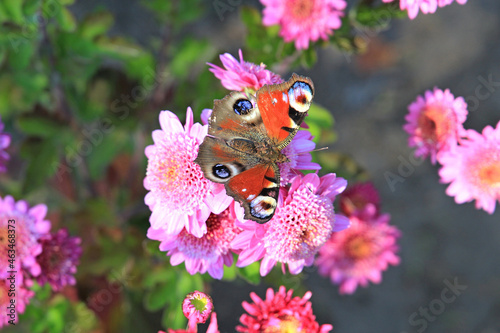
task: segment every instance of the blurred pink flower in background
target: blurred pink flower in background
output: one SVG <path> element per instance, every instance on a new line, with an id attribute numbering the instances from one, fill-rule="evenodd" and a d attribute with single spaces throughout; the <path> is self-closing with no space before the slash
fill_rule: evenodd
<path id="1" fill-rule="evenodd" d="M 483 130 L 481 134 L 473 130 L 467 130 L 465 137 L 460 144 L 455 150 L 445 152 L 438 157 L 440 165 L 442 164 L 439 174 L 443 183 L 450 183 L 446 191 L 447 194 L 454 197 L 457 204 L 476 200 L 476 208 L 483 209 L 488 213 L 493 214 L 495 210 L 496 202 L 500 200 L 500 121 L 496 127 L 486 126 Z"/>
<path id="2" fill-rule="evenodd" d="M 408 106 L 409 113 L 406 116 L 407 124 L 404 125 L 404 129 L 409 133 L 409 147 L 416 147 L 415 156 L 424 158 L 430 155 L 431 161 L 435 165 L 438 153 L 455 147 L 460 138 L 464 133 L 463 124 L 467 117 L 467 105 L 462 97 L 455 98 L 448 89 L 443 91 L 435 87 L 433 91 L 426 91 L 424 97 L 418 96 L 416 100 Z"/>
<path id="3" fill-rule="evenodd" d="M 210 63 L 207 64 L 212 68 L 208 69 L 220 80 L 222 85 L 228 90 L 243 91 L 247 88 L 250 88 L 256 90 L 267 84 L 271 85 L 274 84 L 282 83 L 283 81 L 280 76 L 266 69 L 264 64 L 257 65 L 253 63 L 244 61 L 243 58 L 242 51 L 239 49 L 239 54 L 240 60 L 235 59 L 231 54 L 227 53 L 220 55 L 220 59 L 224 67 L 222 68 Z"/>
<path id="4" fill-rule="evenodd" d="M 36 259 L 41 268 L 41 274 L 35 278 L 39 284 L 49 283 L 54 291 L 58 291 L 67 285 L 73 285 L 77 282 L 74 277 L 79 263 L 79 259 L 82 253 L 81 243 L 81 239 L 77 237 L 70 237 L 66 229 L 59 229 L 57 232 L 43 236 L 40 240 L 42 247 L 42 253 Z"/>
<path id="5" fill-rule="evenodd" d="M 276 294 L 270 287 L 266 293 L 266 299 L 263 300 L 253 292 L 249 294 L 254 303 L 243 302 L 242 306 L 249 314 L 243 314 L 240 318 L 241 325 L 236 327 L 237 332 L 253 333 L 272 332 L 297 332 L 320 333 L 326 333 L 332 330 L 332 325 L 326 324 L 320 325 L 316 322 L 316 318 L 313 313 L 311 304 L 309 300 L 313 294 L 309 291 L 302 297 L 292 297 L 293 290 L 286 291 L 285 286 L 281 286 Z"/>
<path id="6" fill-rule="evenodd" d="M 374 211 L 375 209 L 375 214 L 378 214 L 379 210 L 380 200 L 378 192 L 373 183 L 369 182 L 365 182 L 363 183 L 359 182 L 352 185 L 348 187 L 345 191 L 341 193 L 339 201 L 340 211 L 348 216 L 355 215 L 364 210 L 369 206 L 373 206 Z"/>
<path id="7" fill-rule="evenodd" d="M 438 7 L 443 7 L 449 5 L 455 1 L 453 0 L 400 0 L 400 10 L 408 10 L 408 17 L 413 20 L 418 14 L 420 10 L 424 14 L 430 14 L 435 13 Z M 460 4 L 465 4 L 468 0 L 455 0 Z M 383 0 L 383 2 L 389 3 L 395 0 Z"/>
<path id="8" fill-rule="evenodd" d="M 333 234 L 328 241 L 319 251 L 319 255 L 315 262 L 321 276 L 329 277 L 332 283 L 340 285 L 339 290 L 341 294 L 351 294 L 357 289 L 358 285 L 366 287 L 369 281 L 380 284 L 382 277 L 381 272 L 387 269 L 389 265 L 398 265 L 400 260 L 396 253 L 398 249 L 396 242 L 400 235 L 399 229 L 388 224 L 390 218 L 388 214 L 383 214 L 377 217 L 372 205 L 372 217 L 365 213 L 362 220 L 359 216 L 350 216 L 351 227 L 341 232 Z"/>
<path id="9" fill-rule="evenodd" d="M 282 0 L 260 0 L 264 6 L 263 15 L 263 26 L 280 25 L 280 34 L 286 42 L 294 41 L 296 49 L 307 49 L 310 42 L 314 42 L 320 39 L 328 40 L 328 36 L 333 34 L 333 31 L 340 28 L 342 24 L 341 18 L 345 15 L 344 10 L 348 4 L 343 0 L 294 0 L 290 1 Z"/>
<path id="10" fill-rule="evenodd" d="M 146 147 L 145 151 L 148 161 L 146 176 L 144 180 L 144 187 L 150 191 L 145 197 L 145 202 L 152 211 L 150 222 L 153 229 L 164 229 L 166 234 L 177 235 L 185 228 L 190 233 L 197 237 L 202 237 L 207 231 L 205 222 L 212 213 L 218 214 L 227 208 L 232 199 L 226 195 L 224 185 L 213 183 L 205 178 L 201 169 L 194 161 L 197 156 L 200 145 L 207 133 L 208 127 L 197 123 L 193 124 L 193 114 L 191 108 L 187 108 L 186 123 L 184 128 L 176 115 L 169 111 L 162 111 L 159 117 L 162 130 L 154 130 L 152 134 L 154 144 Z"/>

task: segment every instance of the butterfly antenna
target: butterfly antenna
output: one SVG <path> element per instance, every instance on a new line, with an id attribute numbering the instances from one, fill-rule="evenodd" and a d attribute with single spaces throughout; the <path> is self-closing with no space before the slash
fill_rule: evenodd
<path id="1" fill-rule="evenodd" d="M 320 151 L 329 149 L 329 147 L 324 147 L 316 149 L 315 149 L 309 152 L 306 153 L 308 153 Z M 302 154 L 306 154 L 304 153 L 298 153 L 294 154 L 288 156 L 290 157 L 293 157 L 298 156 Z"/>

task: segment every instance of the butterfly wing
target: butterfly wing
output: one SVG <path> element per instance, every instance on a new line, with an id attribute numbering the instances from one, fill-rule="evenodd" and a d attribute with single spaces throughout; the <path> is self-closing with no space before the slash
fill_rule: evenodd
<path id="1" fill-rule="evenodd" d="M 280 150 L 284 148 L 291 141 L 298 130 L 305 117 L 310 106 L 314 95 L 314 86 L 311 79 L 294 73 L 289 81 L 275 85 L 267 85 L 258 90 L 256 96 L 258 109 L 268 136 L 276 143 Z"/>

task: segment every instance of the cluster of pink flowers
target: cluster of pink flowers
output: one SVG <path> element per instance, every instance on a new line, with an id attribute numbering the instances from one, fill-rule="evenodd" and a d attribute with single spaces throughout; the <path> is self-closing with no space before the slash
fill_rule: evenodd
<path id="1" fill-rule="evenodd" d="M 500 121 L 496 127 L 486 126 L 481 133 L 463 128 L 463 124 L 467 117 L 467 105 L 462 97 L 454 98 L 447 88 L 445 91 L 435 88 L 434 91 L 426 91 L 424 96 L 418 96 L 415 102 L 409 105 L 409 112 L 406 117 L 407 123 L 404 128 L 409 134 L 409 146 L 417 148 L 415 154 L 418 157 L 430 156 L 432 164 L 439 162 L 442 166 L 439 172 L 442 183 L 451 183 L 447 189 L 446 194 L 455 197 L 455 201 L 459 204 L 476 200 L 476 208 L 482 209 L 491 214 L 495 211 L 496 201 L 500 201 Z"/>
<path id="2" fill-rule="evenodd" d="M 151 239 L 160 241 L 160 250 L 166 251 L 173 266 L 184 262 L 187 270 L 191 274 L 208 272 L 213 278 L 221 279 L 223 275 L 223 266 L 232 266 L 234 255 L 238 255 L 237 266 L 242 268 L 260 260 L 260 272 L 263 277 L 277 264 L 286 265 L 292 274 L 299 274 L 305 266 L 312 265 L 318 251 L 334 232 L 347 228 L 350 222 L 344 216 L 335 214 L 333 204 L 335 197 L 343 191 L 347 185 L 346 180 L 330 174 L 320 177 L 314 173 L 304 176 L 300 170 L 318 170 L 321 166 L 312 162 L 310 153 L 315 147 L 311 134 L 305 130 L 299 132 L 284 151 L 290 161 L 280 165 L 283 180 L 277 209 L 272 220 L 262 225 L 250 220 L 244 220 L 242 207 L 230 197 L 226 195 L 224 186 L 207 180 L 198 164 L 194 162 L 200 145 L 207 134 L 208 127 L 206 121 L 211 110 L 204 110 L 201 117 L 205 124 L 193 123 L 193 111 L 188 108 L 184 127 L 172 112 L 163 110 L 160 114 L 161 130 L 156 130 L 152 133 L 154 144 L 145 148 L 148 163 L 144 186 L 149 192 L 144 199 L 152 212 L 147 236 Z M 240 62 L 226 54 L 221 57 L 226 69 L 212 65 L 212 70 L 225 86 L 236 87 L 241 90 L 252 89 L 282 81 L 280 77 L 258 66 L 244 62 L 240 51 Z"/>
<path id="3" fill-rule="evenodd" d="M 259 296 L 252 292 L 250 296 L 254 303 L 243 302 L 242 306 L 249 314 L 243 314 L 240 318 L 241 325 L 236 327 L 237 332 L 251 333 L 272 332 L 295 332 L 326 333 L 331 331 L 333 327 L 329 324 L 318 325 L 312 310 L 312 306 L 309 300 L 313 294 L 309 291 L 302 297 L 292 297 L 293 290 L 287 291 L 284 286 L 280 286 L 278 292 L 274 292 L 270 287 L 266 293 L 266 299 L 262 300 Z M 219 333 L 216 313 L 213 312 L 214 306 L 211 297 L 203 292 L 196 291 L 187 295 L 183 303 L 182 307 L 184 315 L 188 318 L 188 326 L 186 330 L 182 329 L 176 330 L 168 329 L 167 333 L 198 333 L 197 324 L 206 322 L 210 316 L 210 323 L 207 329 L 207 333 Z M 157 333 L 165 333 L 163 330 Z"/>
<path id="4" fill-rule="evenodd" d="M 341 18 L 345 15 L 344 13 L 347 3 L 343 0 L 294 0 L 290 1 L 280 0 L 260 0 L 264 6 L 263 15 L 263 25 L 267 26 L 276 25 L 280 25 L 280 36 L 287 42 L 295 41 L 295 47 L 299 50 L 308 48 L 310 42 L 314 42 L 320 39 L 327 40 L 329 35 L 332 35 L 334 30 L 340 29 L 342 23 Z"/>
<path id="5" fill-rule="evenodd" d="M 351 294 L 357 289 L 358 285 L 366 287 L 369 281 L 380 284 L 382 278 L 381 272 L 387 269 L 389 265 L 398 265 L 401 259 L 395 254 L 398 250 L 397 241 L 400 236 L 400 232 L 396 227 L 389 225 L 390 218 L 388 214 L 379 214 L 379 198 L 376 188 L 370 183 L 357 183 L 346 190 L 340 197 L 341 212 L 349 216 L 351 227 L 341 233 L 334 233 L 328 241 L 320 250 L 315 263 L 320 274 L 331 279 L 332 283 L 339 285 L 339 292 L 343 294 Z"/>
<path id="6" fill-rule="evenodd" d="M 80 239 L 76 237 L 70 237 L 64 228 L 54 233 L 50 233 L 51 224 L 46 218 L 47 208 L 43 203 L 30 208 L 27 202 L 22 200 L 16 202 L 10 195 L 0 199 L 0 259 L 2 263 L 0 267 L 0 308 L 5 309 L 10 303 L 9 289 L 15 289 L 16 311 L 11 316 L 5 311 L 0 312 L 0 327 L 9 323 L 16 323 L 18 319 L 18 314 L 22 314 L 34 293 L 30 289 L 35 280 L 40 285 L 48 283 L 54 291 L 58 291 L 66 285 L 72 285 L 76 282 L 73 276 L 76 272 L 76 267 L 81 254 Z"/>
<path id="7" fill-rule="evenodd" d="M 420 10 L 424 14 L 430 14 L 435 13 L 438 7 L 444 7 L 452 4 L 455 0 L 400 0 L 400 10 L 408 10 L 408 15 L 410 19 L 414 19 L 418 14 Z M 466 0 L 456 0 L 456 2 L 462 5 L 468 2 Z M 395 0 L 383 0 L 383 2 L 389 3 Z"/>

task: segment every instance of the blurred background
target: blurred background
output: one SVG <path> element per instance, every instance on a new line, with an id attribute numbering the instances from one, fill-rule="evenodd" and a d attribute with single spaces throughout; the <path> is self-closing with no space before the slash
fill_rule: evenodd
<path id="1" fill-rule="evenodd" d="M 500 82 L 500 1 L 477 0 L 438 9 L 436 14 L 388 19 L 385 25 L 354 30 L 355 46 L 362 45 L 363 54 L 330 45 L 317 47 L 316 61 L 299 61 L 296 67 L 269 66 L 286 78 L 294 71 L 312 78 L 316 88 L 315 102 L 331 111 L 336 123 L 318 144 L 330 148 L 315 157 L 327 166 L 330 156 L 336 160 L 328 170 L 371 180 L 380 192 L 383 212 L 391 214 L 391 223 L 401 230 L 400 248 L 401 264 L 384 272 L 381 284 L 358 289 L 353 295 L 339 295 L 337 287 L 318 275 L 315 268 L 308 268 L 298 277 L 276 273 L 261 281 L 241 278 L 217 281 L 205 276 L 190 277 L 181 266 L 172 269 L 166 257 L 156 249 L 159 243 L 145 239 L 150 211 L 143 203 L 146 160 L 142 149 L 151 142 L 150 132 L 158 127 L 159 110 L 173 110 L 182 117 L 187 106 L 193 106 L 196 122 L 202 109 L 212 107 L 214 98 L 221 98 L 227 93 L 204 65 L 206 61 L 220 65 L 218 54 L 228 52 L 235 56 L 242 47 L 246 61 L 269 63 L 266 53 L 259 59 L 258 41 L 248 41 L 249 23 L 241 18 L 246 5 L 261 10 L 259 1 L 241 1 L 221 16 L 215 9 L 215 1 L 177 1 L 174 18 L 170 1 L 63 1 L 44 4 L 49 14 L 52 6 L 64 6 L 66 11 L 43 24 L 10 17 L 22 29 L 13 40 L 4 16 L 0 76 L 0 115 L 13 139 L 7 173 L 0 176 L 0 194 L 49 205 L 49 217 L 55 226 L 65 226 L 85 241 L 76 287 L 64 289 L 63 300 L 39 293 L 18 326 L 5 328 L 5 332 L 36 332 L 30 322 L 46 322 L 39 332 L 157 332 L 164 324 L 177 325 L 184 319 L 174 304 L 183 298 L 173 293 L 206 286 L 214 301 L 221 332 L 233 332 L 243 311 L 241 304 L 253 290 L 263 298 L 266 288 L 284 284 L 297 290 L 298 296 L 311 289 L 313 308 L 319 324 L 332 323 L 335 333 L 413 332 L 500 333 L 500 212 L 490 215 L 471 204 L 458 205 L 445 193 L 446 185 L 439 184 L 438 167 L 425 160 L 411 168 L 402 181 L 391 186 L 387 180 L 388 172 L 395 174 L 412 155 L 403 126 L 408 104 L 429 88 L 449 89 L 456 96 L 463 96 L 469 105 L 469 115 L 464 127 L 481 131 L 485 125 L 495 126 L 500 119 L 500 84 L 490 86 L 488 98 L 479 98 L 476 90 L 487 81 Z M 104 134 L 84 161 L 78 161 L 77 145 L 97 129 Z M 102 310 L 92 306 L 93 297 L 117 284 L 121 289 Z M 443 289 L 457 282 L 463 289 L 451 303 L 440 302 Z M 340 166 L 340 172 L 334 169 L 341 155 L 355 167 Z M 421 312 L 434 306 L 427 321 Z M 348 1 L 349 8 L 359 5 L 359 1 Z M 51 313 L 60 319 L 50 319 L 44 313 Z M 114 128 L 108 134 L 105 130 L 110 123 Z"/>

